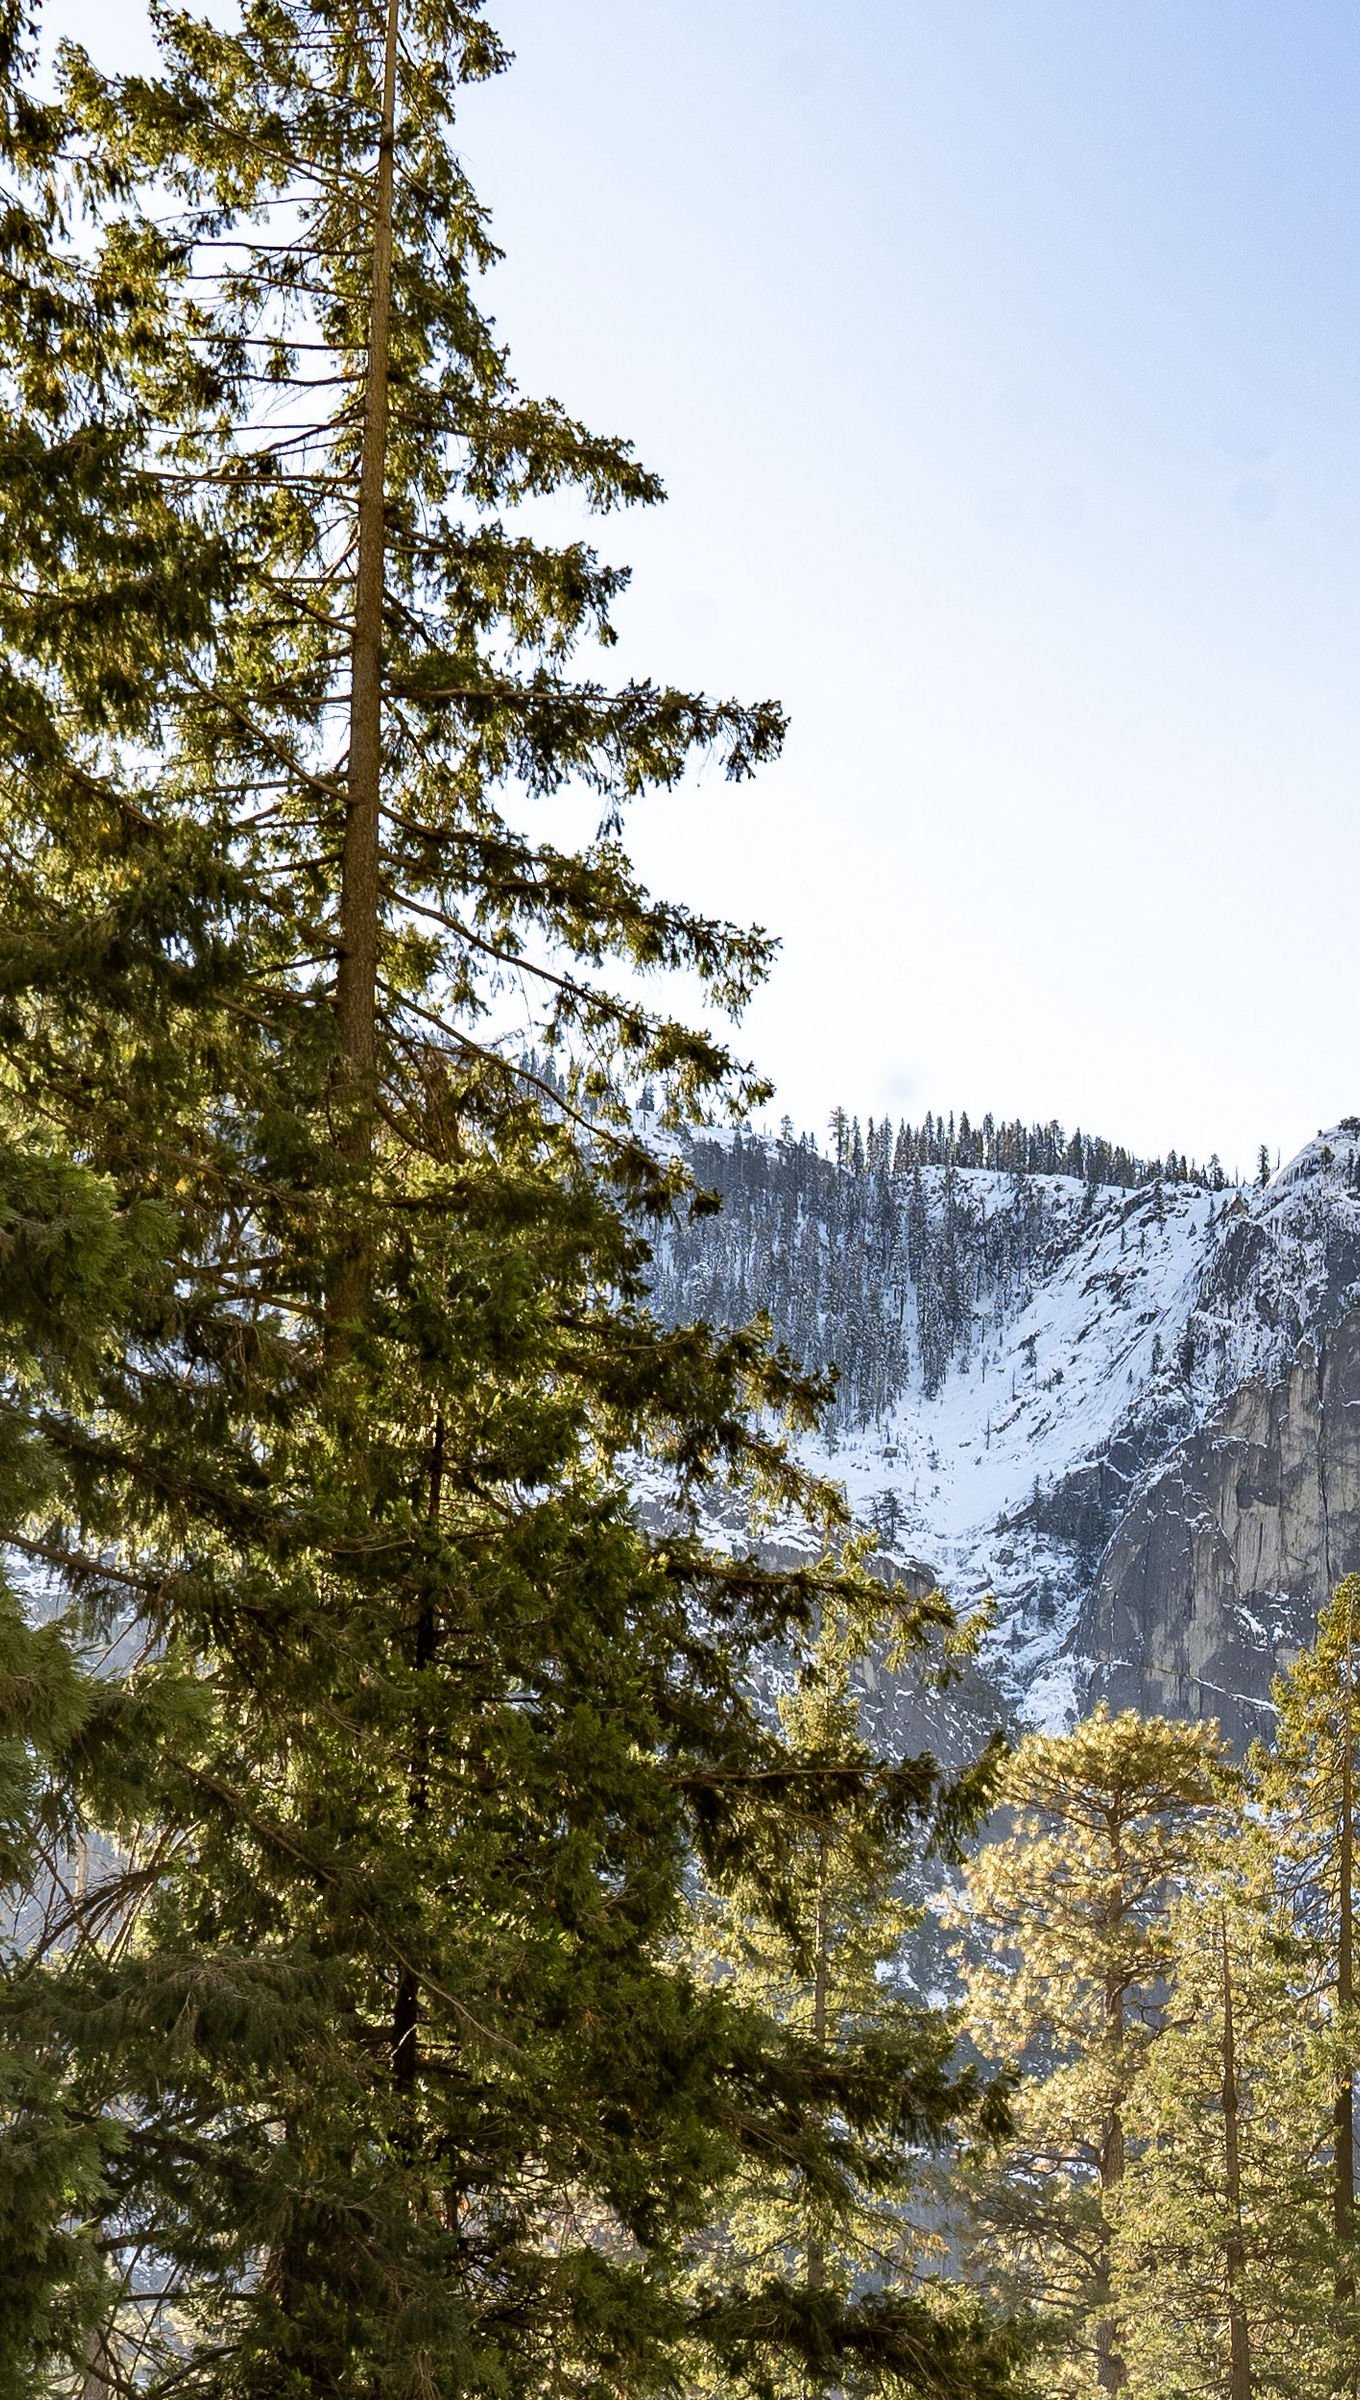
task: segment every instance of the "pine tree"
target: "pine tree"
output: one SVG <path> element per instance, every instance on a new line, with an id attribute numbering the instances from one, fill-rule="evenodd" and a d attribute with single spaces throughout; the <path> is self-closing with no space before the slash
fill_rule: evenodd
<path id="1" fill-rule="evenodd" d="M 1330 2285 L 1330 2219 L 1326 2188 L 1331 2093 L 1310 1948 L 1280 1925 L 1273 1836 L 1256 1815 L 1235 1806 L 1210 1815 L 1182 1895 L 1171 1908 L 1166 1972 L 1169 1989 L 1158 2035 L 1129 2100 L 1130 2164 L 1114 2213 L 1114 2261 L 1132 2400 L 1169 2400 L 1183 2392 L 1247 2400 L 1255 2393 L 1287 2392 L 1302 2400 L 1323 2400 L 1337 2388 Z"/>
<path id="2" fill-rule="evenodd" d="M 1213 1800 L 1222 1750 L 1215 1728 L 1112 1715 L 1102 1706 L 1069 1736 L 1026 1738 L 1006 1768 L 1000 1795 L 1010 1815 L 1006 1836 L 986 1844 L 967 1872 L 960 1910 L 966 1983 L 965 2024 L 985 2059 L 1023 2065 L 1012 2140 L 996 2166 L 981 2162 L 973 2189 L 971 2256 L 984 2290 L 1040 2310 L 1055 2351 L 1054 2390 L 1075 2394 L 1124 2390 L 1128 2379 L 1111 2254 L 1118 2195 L 1125 2171 L 1127 2103 L 1145 2062 L 1157 1996 L 1170 1957 L 1167 1905 L 1194 1849 L 1197 1820 Z"/>
<path id="3" fill-rule="evenodd" d="M 1262 1804 L 1273 1816 L 1292 1869 L 1292 1899 L 1300 1924 L 1311 1932 L 1321 1949 L 1329 1995 L 1333 2082 L 1331 2165 L 1334 2320 L 1339 2340 L 1350 2362 L 1342 2390 L 1356 2389 L 1360 2324 L 1357 2320 L 1354 2087 L 1360 2036 L 1357 2020 L 1354 1960 L 1357 1742 L 1360 1737 L 1360 1710 L 1357 1706 L 1357 1644 L 1360 1640 L 1360 1575 L 1342 1579 L 1320 1614 L 1316 1639 L 1275 1686 L 1276 1731 L 1269 1753 L 1260 1758 Z"/>
<path id="4" fill-rule="evenodd" d="M 106 2192 L 106 2129 L 70 2101 L 49 2009 L 31 2004 L 45 1956 L 74 1942 L 78 1908 L 99 1909 L 85 1832 L 90 1812 L 131 1841 L 145 1806 L 145 1742 L 184 1731 L 198 1698 L 167 1655 L 132 1684 L 108 1657 L 139 1579 L 136 1529 L 122 1575 L 85 1536 L 82 1490 L 95 1468 L 72 1429 L 103 1421 L 110 1378 L 174 1289 L 175 1215 L 155 1193 L 156 1174 L 118 1173 L 128 1123 L 153 1091 L 169 1111 L 198 1080 L 203 1053 L 186 1039 L 179 962 L 152 992 L 146 937 L 174 911 L 190 939 L 207 856 L 201 827 L 152 828 L 141 787 L 165 668 L 199 647 L 230 576 L 220 543 L 187 515 L 147 457 L 149 434 L 168 409 L 202 403 L 209 389 L 191 349 L 179 338 L 157 272 L 157 244 L 132 227 L 86 242 L 80 212 L 110 198 L 97 158 L 84 157 L 74 191 L 64 112 L 33 95 L 34 26 L 23 6 L 0 9 L 0 564 L 0 1053 L 0 1492 L 8 1551 L 0 1592 L 0 1851 L 4 1871 L 3 2070 L 0 2074 L 0 2393 L 30 2395 L 60 2362 L 80 2358 L 108 2293 L 105 2266 L 88 2232 Z M 97 1138 L 89 1098 L 100 1083 L 115 1110 Z M 207 868 L 215 888 L 231 880 L 226 859 Z M 211 1047 L 210 967 L 200 990 Z"/>
<path id="5" fill-rule="evenodd" d="M 854 2059 L 810 2083 L 805 2045 L 677 1963 L 692 1858 L 717 1886 L 786 1851 L 800 1823 L 778 1736 L 752 1700 L 752 1655 L 862 1592 L 854 1565 L 781 1577 L 703 1548 L 693 1507 L 714 1477 L 835 1524 L 761 1422 L 808 1417 L 820 1389 L 750 1334 L 659 1328 L 646 1305 L 647 1240 L 684 1183 L 631 1137 L 628 1097 L 650 1078 L 664 1110 L 744 1109 L 762 1089 L 718 1043 L 604 988 L 600 963 L 693 968 L 719 1004 L 737 1008 L 765 966 L 767 943 L 650 899 L 617 838 L 623 806 L 711 748 L 737 778 L 778 748 L 780 712 L 572 675 L 572 652 L 608 627 L 621 577 L 582 542 L 552 547 L 513 524 L 520 500 L 573 489 L 597 509 L 658 496 L 628 449 L 519 394 L 473 290 L 491 241 L 450 145 L 456 91 L 504 62 L 475 10 L 252 0 L 233 26 L 163 17 L 164 73 L 113 81 L 68 52 L 62 109 L 10 108 L 7 160 L 42 188 L 12 241 L 3 436 L 4 1132 L 54 1151 L 58 1218 L 86 1213 L 69 1279 L 31 1299 L 7 1429 L 13 1528 L 71 1625 L 63 1657 L 40 1647 L 35 1773 L 81 1873 L 31 1882 L 49 1933 L 5 1978 L 4 2288 L 13 2390 L 59 2374 L 154 2392 L 347 2395 L 654 2389 L 697 2349 L 834 2386 L 866 2351 L 911 2389 L 921 2330 L 827 2298 L 812 2333 L 793 2293 L 689 2295 L 680 2270 L 714 2200 L 747 2159 L 792 2139 L 830 2190 L 853 2183 L 833 2130 L 878 2105 Z M 102 1225 L 121 1264 L 75 1375 L 43 1348 L 66 1294 L 96 1273 Z M 599 794 L 605 827 L 577 851 L 527 836 L 506 787 L 550 801 L 574 782 Z M 542 991 L 532 1042 L 571 1066 L 538 1075 L 494 1014 L 511 972 Z M 58 256 L 59 186 L 77 179 L 88 219 Z M 629 1483 L 643 1457 L 666 1533 L 642 1531 Z M 5 1253 L 12 1291 L 48 1270 L 28 1233 Z M 875 1777 L 856 1761 L 828 1779 L 848 1799 Z M 81 1644 L 113 1651 L 94 1693 Z M 935 2389 L 968 2389 L 941 2350 Z"/>
<path id="6" fill-rule="evenodd" d="M 110 1814 L 136 1800 L 113 1764 L 130 1728 L 112 1681 L 92 1672 L 77 1606 L 46 1619 L 12 1552 L 0 1584 L 0 1889 L 4 1894 L 0 1970 L 0 2013 L 40 1947 L 63 1936 L 65 1881 L 80 1872 L 79 1800 L 97 1794 Z M 124 1305 L 154 1226 L 113 1207 L 103 1181 L 34 1142 L 15 1142 L 7 1129 L 0 1146 L 0 1361 L 4 1362 L 0 1495 L 7 1526 L 21 1529 L 52 1508 L 55 1478 L 23 1422 L 36 1382 L 72 1401 L 92 1389 L 101 1351 L 122 1334 Z M 99 2303 L 99 2274 L 80 2229 L 100 2186 L 100 2144 L 94 2128 L 70 2117 L 56 2088 L 44 2026 L 33 2024 L 5 2039 L 0 2067 L 0 2207 L 4 2229 L 4 2273 L 0 2277 L 0 2394 L 30 2393 L 29 2369 L 66 2355 L 70 2325 L 85 2321 Z"/>
<path id="7" fill-rule="evenodd" d="M 974 1828 L 992 1790 L 994 1756 L 948 1784 L 917 1759 L 886 1765 L 864 1739 L 855 1684 L 866 1640 L 875 1638 L 893 1672 L 912 1672 L 926 1641 L 946 1623 L 938 1593 L 923 1608 L 898 1593 L 884 1605 L 883 1621 L 828 1615 L 792 1690 L 777 1703 L 791 1777 L 805 1779 L 800 1824 L 788 1850 L 709 1897 L 700 1918 L 707 1970 L 723 1989 L 797 2033 L 813 2076 L 836 2079 L 852 2060 L 875 2104 L 838 2125 L 848 2178 L 828 2181 L 814 2152 L 794 2144 L 750 2162 L 736 2180 L 723 2221 L 695 2261 L 701 2289 L 719 2265 L 757 2295 L 776 2278 L 797 2294 L 814 2340 L 828 2307 L 862 2292 L 864 2319 L 919 2344 L 923 2374 L 966 2374 L 976 2389 L 1006 2388 L 1009 2345 L 989 2330 L 961 2289 L 926 2277 L 932 2242 L 912 2225 L 910 2205 L 922 2158 L 971 2131 L 996 2134 L 1005 2122 L 1002 2096 L 956 2062 L 952 2022 L 902 1992 L 903 1951 L 920 1918 L 903 1891 L 931 1856 L 958 1858 L 959 1839 Z M 868 2341 L 861 2361 L 841 2369 L 847 2393 L 892 2387 Z M 837 1802 L 826 1779 L 854 1764 L 863 1777 Z M 727 2362 L 716 2385 L 700 2372 L 699 2389 L 740 2390 L 746 2380 Z M 802 2367 L 793 2367 L 771 2388 L 796 2393 L 806 2389 Z M 828 2082 L 826 2132 L 837 2103 Z"/>

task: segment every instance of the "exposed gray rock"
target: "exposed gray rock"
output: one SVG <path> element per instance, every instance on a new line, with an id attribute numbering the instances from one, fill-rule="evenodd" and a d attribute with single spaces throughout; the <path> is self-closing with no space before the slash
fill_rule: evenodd
<path id="1" fill-rule="evenodd" d="M 885 1735 L 958 1755 L 996 1721 L 1058 1729 L 1099 1696 L 1148 1711 L 1217 1716 L 1236 1744 L 1269 1726 L 1271 1679 L 1310 1633 L 1326 1591 L 1360 1561 L 1360 1118 L 1318 1136 L 1268 1184 L 1212 1192 L 1185 1184 L 1096 1189 L 1056 1174 L 1017 1179 L 981 1169 L 851 1178 L 822 1161 L 817 1172 L 835 1188 L 814 1224 L 785 1147 L 747 1148 L 726 1216 L 699 1220 L 673 1261 L 670 1306 L 759 1303 L 796 1348 L 811 1325 L 825 1358 L 848 1346 L 857 1360 L 856 1396 L 808 1446 L 809 1462 L 838 1482 L 899 1573 L 941 1583 L 965 1610 L 992 1595 L 996 1619 L 979 1668 L 940 1716 L 930 1695 L 874 1692 Z M 939 1302 L 950 1341 L 938 1356 L 917 1332 Z M 790 1556 L 806 1555 L 807 1529 L 779 1527 Z"/>
<path id="2" fill-rule="evenodd" d="M 1293 1367 L 1279 1379 L 1252 1378 L 1145 1480 L 1109 1543 L 1072 1635 L 1072 1650 L 1088 1664 L 1089 1691 L 1118 1705 L 1182 1716 L 1216 1716 L 1239 1744 L 1268 1724 L 1270 1679 L 1310 1637 L 1318 1608 L 1340 1576 L 1360 1566 L 1360 1310 L 1351 1309 L 1334 1330 L 1303 1344 Z"/>

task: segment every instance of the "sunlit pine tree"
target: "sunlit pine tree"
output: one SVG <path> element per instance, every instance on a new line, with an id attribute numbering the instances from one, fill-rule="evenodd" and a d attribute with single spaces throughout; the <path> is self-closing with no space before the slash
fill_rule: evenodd
<path id="1" fill-rule="evenodd" d="M 1113 2264 L 1132 2400 L 1170 2400 L 1187 2391 L 1228 2400 L 1280 2392 L 1305 2400 L 1329 2400 L 1343 2365 L 1336 2339 L 1328 2175 L 1332 2110 L 1331 2060 L 1320 2010 L 1315 1946 L 1293 1934 L 1280 1913 L 1275 1832 L 1241 1796 L 1207 1817 L 1198 1852 L 1170 1912 L 1165 2004 L 1158 2032 L 1127 2104 L 1129 2162 L 1114 2208 Z"/>
<path id="2" fill-rule="evenodd" d="M 1169 1908 L 1195 1854 L 1199 1822 L 1216 1799 L 1223 1749 L 1215 1726 L 1111 1714 L 1103 1705 L 1067 1736 L 1027 1736 L 1006 1766 L 1001 1789 L 1004 1828 L 967 1867 L 959 1906 L 960 1962 L 965 1980 L 964 2024 L 984 2059 L 1024 2070 L 1014 2098 L 1014 2133 L 997 2158 L 979 2157 L 965 2238 L 973 2273 L 996 2298 L 1039 2311 L 1051 2346 L 1052 2390 L 1076 2396 L 1125 2390 L 1128 2377 L 1112 2252 L 1113 2226 L 1127 2158 L 1127 2110 L 1154 2037 L 1171 1947 Z"/>

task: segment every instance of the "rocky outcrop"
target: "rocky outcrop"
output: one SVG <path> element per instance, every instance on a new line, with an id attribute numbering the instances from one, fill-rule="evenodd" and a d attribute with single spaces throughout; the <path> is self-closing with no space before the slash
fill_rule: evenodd
<path id="1" fill-rule="evenodd" d="M 1360 1310 L 1351 1309 L 1333 1330 L 1303 1344 L 1292 1367 L 1278 1378 L 1248 1380 L 1142 1484 L 1104 1552 L 1070 1638 L 1072 1653 L 1083 1662 L 1090 1697 L 1176 1716 L 1215 1716 L 1238 1745 L 1266 1728 L 1271 1677 L 1310 1636 L 1319 1605 L 1338 1579 L 1360 1565 Z"/>
<path id="2" fill-rule="evenodd" d="M 991 1169 L 839 1169 L 785 1140 L 744 1145 L 722 1215 L 697 1217 L 667 1287 L 671 1311 L 764 1307 L 795 1347 L 811 1326 L 826 1360 L 847 1350 L 856 1394 L 806 1447 L 809 1464 L 836 1483 L 896 1574 L 940 1582 L 966 1611 L 990 1602 L 976 1673 L 955 1693 L 937 1745 L 952 1755 L 988 1721 L 1058 1730 L 1099 1697 L 1152 1712 L 1217 1716 L 1238 1744 L 1269 1725 L 1271 1681 L 1288 1655 L 1308 1640 L 1326 1591 L 1360 1560 L 1360 1118 L 1342 1118 L 1263 1184 L 1212 1190 L 1191 1182 L 1100 1188 L 1057 1174 L 1003 1175 Z M 867 1691 L 889 1738 L 916 1740 L 921 1702 L 883 1678 Z M 807 1556 L 809 1529 L 780 1527 L 791 1556 Z M 938 1359 L 921 1331 L 938 1317 L 950 1340 Z"/>

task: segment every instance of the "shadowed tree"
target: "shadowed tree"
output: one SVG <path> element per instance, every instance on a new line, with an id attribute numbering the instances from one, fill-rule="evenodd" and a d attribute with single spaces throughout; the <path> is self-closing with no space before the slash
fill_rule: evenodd
<path id="1" fill-rule="evenodd" d="M 872 1644 L 892 1673 L 911 1674 L 932 1634 L 952 1640 L 942 1595 L 912 1603 L 899 1588 L 881 1598 L 881 1615 L 840 1613 L 825 1618 L 794 1687 L 777 1702 L 791 1766 L 805 1780 L 798 1825 L 778 1861 L 753 1849 L 749 1864 L 723 1894 L 707 1894 L 696 1923 L 708 1972 L 732 1997 L 795 2030 L 815 2071 L 832 2076 L 820 2135 L 837 2149 L 842 2172 L 828 2177 L 820 2143 L 793 2143 L 748 2162 L 733 2184 L 720 2227 L 697 2249 L 695 2271 L 700 2287 L 737 2272 L 749 2288 L 782 2281 L 799 2294 L 809 2329 L 828 2342 L 839 2308 L 857 2290 L 876 2291 L 885 2326 L 916 2326 L 927 2340 L 937 2318 L 951 2320 L 959 2373 L 996 2374 L 1007 2354 L 961 2287 L 935 2281 L 939 2245 L 912 2207 L 922 2166 L 967 2135 L 998 2134 L 1007 2124 L 1003 2096 L 956 2059 L 954 2023 L 904 1990 L 907 1944 L 921 1917 L 903 1893 L 930 1860 L 954 1859 L 986 1807 L 995 1781 L 996 1749 L 951 1784 L 941 1785 L 928 1760 L 880 1761 L 863 1733 L 855 1672 Z M 833 2082 L 852 2061 L 876 2097 L 870 2111 L 846 2118 Z M 894 2387 L 872 2358 L 842 2363 L 840 2389 L 861 2394 Z M 703 2390 L 746 2389 L 739 2358 L 695 2379 Z M 773 2388 L 794 2395 L 807 2387 L 803 2362 L 791 2359 Z"/>

